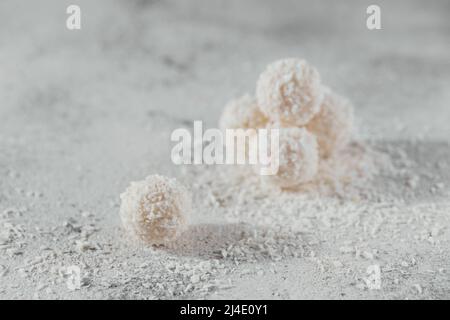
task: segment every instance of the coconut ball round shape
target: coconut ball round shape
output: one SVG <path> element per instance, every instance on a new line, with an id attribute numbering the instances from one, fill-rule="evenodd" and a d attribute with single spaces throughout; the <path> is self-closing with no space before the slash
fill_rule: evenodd
<path id="1" fill-rule="evenodd" d="M 275 121 L 283 124 L 286 126 L 302 126 L 307 124 L 320 110 L 320 106 L 323 99 L 323 89 L 320 76 L 317 70 L 307 62 L 301 59 L 290 58 L 277 61 L 267 66 L 266 70 L 261 74 L 257 82 L 256 94 L 258 103 L 261 110 L 271 121 Z"/>
<path id="2" fill-rule="evenodd" d="M 307 124 L 306 128 L 316 136 L 318 144 L 320 157 L 324 158 L 328 158 L 332 156 L 337 152 L 343 149 L 350 142 L 354 129 L 354 109 L 351 103 L 345 98 L 335 93 L 331 89 L 326 88 L 324 99 L 322 103 L 320 112 Z"/>
<path id="3" fill-rule="evenodd" d="M 230 129 L 239 129 L 260 128 L 265 126 L 267 122 L 267 119 L 261 111 L 257 104 L 256 98 L 248 94 L 246 94 L 238 98 L 232 100 L 226 104 L 220 118 L 219 122 L 219 126 L 221 130 Z"/>
<path id="4" fill-rule="evenodd" d="M 287 128 L 273 126 L 268 129 L 271 135 L 274 134 L 272 129 L 278 130 L 279 140 L 278 155 L 270 152 L 271 146 L 268 147 L 267 154 L 270 154 L 270 163 L 277 161 L 276 157 L 278 156 L 278 170 L 275 174 L 271 174 L 262 176 L 263 181 L 284 188 L 293 188 L 305 183 L 309 182 L 314 179 L 318 171 L 318 164 L 319 158 L 316 137 L 304 128 L 293 127 Z"/>
<path id="5" fill-rule="evenodd" d="M 148 244 L 156 245 L 169 243 L 177 238 L 186 228 L 188 217 L 191 211 L 191 197 L 187 190 L 178 182 L 174 179 L 159 175 L 150 175 L 141 181 L 132 182 L 125 192 L 120 195 L 121 199 L 120 216 L 124 227 L 132 237 Z"/>

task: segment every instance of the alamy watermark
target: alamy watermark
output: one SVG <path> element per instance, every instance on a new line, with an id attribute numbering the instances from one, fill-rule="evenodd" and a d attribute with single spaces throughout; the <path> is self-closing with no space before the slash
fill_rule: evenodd
<path id="1" fill-rule="evenodd" d="M 81 30 L 81 9 L 79 5 L 71 4 L 66 9 L 66 13 L 68 16 L 66 20 L 66 28 L 69 30 Z M 366 12 L 367 16 L 366 23 L 366 27 L 370 30 L 381 30 L 381 11 L 380 6 L 373 4 L 367 7 Z"/>
<path id="2" fill-rule="evenodd" d="M 366 25 L 369 30 L 380 30 L 381 28 L 381 10 L 379 6 L 377 5 L 371 5 L 367 7 L 366 12 L 369 16 L 368 16 L 366 21 Z"/>
<path id="3" fill-rule="evenodd" d="M 193 135 L 187 128 L 180 128 L 173 131 L 171 135 L 171 141 L 177 143 L 172 149 L 171 156 L 172 162 L 177 165 L 185 164 L 190 164 L 199 165 L 203 164 L 210 165 L 218 164 L 237 165 L 258 165 L 260 175 L 273 175 L 277 174 L 279 167 L 279 129 L 229 129 L 223 130 L 212 128 L 203 131 L 203 125 L 202 121 L 194 121 L 193 128 Z"/>
<path id="4" fill-rule="evenodd" d="M 81 270 L 79 266 L 73 265 L 72 265 L 63 270 L 62 274 L 66 281 L 67 288 L 72 291 L 81 289 Z"/>
<path id="5" fill-rule="evenodd" d="M 368 265 L 366 272 L 368 276 L 364 280 L 368 289 L 371 290 L 380 290 L 381 288 L 381 269 L 379 265 L 370 265 L 369 267 Z"/>
<path id="6" fill-rule="evenodd" d="M 67 29 L 72 30 L 80 30 L 81 28 L 81 8 L 77 5 L 71 5 L 67 7 L 66 12 L 69 15 L 66 20 L 66 25 Z"/>

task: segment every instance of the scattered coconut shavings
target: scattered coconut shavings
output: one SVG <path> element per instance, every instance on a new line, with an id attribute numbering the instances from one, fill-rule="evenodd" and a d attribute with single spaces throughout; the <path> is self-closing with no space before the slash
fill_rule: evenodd
<path id="1" fill-rule="evenodd" d="M 395 189 L 406 180 L 396 179 L 411 174 L 411 169 L 404 170 L 403 164 L 411 162 L 409 158 L 392 159 L 390 153 L 358 141 L 322 164 L 317 180 L 304 186 L 300 191 L 284 191 L 276 187 L 259 183 L 259 176 L 223 167 L 192 167 L 185 169 L 179 179 L 192 188 L 195 211 L 192 224 L 169 247 L 137 247 L 129 242 L 120 227 L 106 227 L 95 211 L 75 208 L 73 216 L 63 224 L 40 226 L 24 224 L 22 216 L 33 213 L 33 206 L 25 208 L 8 207 L 0 211 L 0 250 L 2 256 L 0 276 L 5 283 L 22 283 L 33 289 L 27 294 L 20 291 L 22 285 L 4 287 L 2 295 L 36 298 L 90 297 L 104 299 L 163 299 L 206 298 L 223 294 L 231 290 L 240 290 L 240 279 L 251 277 L 266 278 L 287 276 L 281 265 L 288 265 L 295 260 L 313 265 L 318 279 L 334 274 L 342 279 L 342 286 L 356 287 L 360 295 L 383 293 L 387 296 L 408 297 L 413 293 L 417 296 L 419 290 L 410 287 L 415 283 L 427 284 L 420 297 L 428 297 L 431 293 L 445 297 L 444 287 L 448 268 L 442 261 L 430 262 L 430 266 L 422 271 L 418 268 L 424 264 L 423 248 L 445 256 L 448 252 L 450 201 L 416 202 L 411 204 L 396 196 Z M 382 290 L 368 290 L 366 269 L 368 264 L 382 266 Z M 67 286 L 67 271 L 69 266 L 78 266 L 80 270 L 80 289 L 72 291 Z M 377 183 L 377 176 L 390 177 L 398 183 L 391 186 Z M 402 244 L 410 252 L 405 256 Z M 274 294 L 290 296 L 279 292 L 274 289 Z"/>
<path id="2" fill-rule="evenodd" d="M 145 103 L 136 103 L 137 108 L 124 108 L 121 99 L 91 100 L 76 101 L 81 108 L 59 108 L 60 100 L 51 93 L 60 92 L 59 83 L 42 83 L 42 71 L 58 70 L 59 60 L 41 54 L 33 57 L 51 67 L 42 69 L 40 62 L 31 64 L 26 77 L 36 75 L 38 86 L 30 88 L 19 100 L 39 97 L 39 105 L 47 105 L 49 114 L 38 114 L 21 102 L 20 108 L 2 108 L 0 112 L 8 118 L 0 132 L 0 298 L 71 299 L 204 299 L 216 295 L 221 298 L 248 295 L 252 297 L 296 298 L 298 291 L 333 298 L 392 298 L 449 299 L 450 260 L 449 143 L 425 136 L 429 128 L 412 127 L 421 134 L 409 142 L 394 139 L 409 139 L 403 132 L 409 125 L 429 120 L 393 123 L 389 121 L 383 126 L 389 133 L 378 141 L 356 141 L 319 164 L 317 177 L 294 192 L 259 183 L 259 177 L 234 168 L 180 167 L 172 172 L 170 165 L 162 164 L 163 147 L 147 152 L 149 142 L 143 131 L 151 133 L 156 141 L 167 134 L 154 129 L 167 129 L 167 124 L 180 124 L 180 120 L 169 116 L 140 119 L 148 111 Z M 125 177 L 142 173 L 150 168 L 178 174 L 177 178 L 192 188 L 194 199 L 193 223 L 171 246 L 146 248 L 129 243 L 116 215 L 120 204 L 115 194 L 125 187 Z M 279 81 L 282 98 L 286 98 L 291 112 L 299 111 L 300 105 L 291 102 L 303 100 L 298 94 L 296 79 L 303 80 L 294 73 Z M 371 290 L 365 281 L 369 265 L 379 265 L 382 272 L 381 290 Z M 72 290 L 66 285 L 70 277 L 69 269 L 74 266 L 80 269 L 80 289 Z M 379 113 L 367 112 L 380 97 L 375 95 L 367 100 L 367 91 L 354 94 L 367 104 L 362 112 L 379 117 Z M 184 97 L 183 91 L 175 90 L 173 96 L 164 91 L 152 92 L 170 103 Z M 154 72 L 155 77 L 140 83 L 167 85 L 167 72 Z M 214 102 L 218 95 L 204 91 L 198 98 L 200 102 Z M 121 85 L 120 96 L 137 95 Z M 200 78 L 211 73 L 211 69 L 194 73 Z M 310 92 L 318 88 L 316 79 L 310 80 Z M 224 79 L 224 70 L 219 66 L 217 79 Z M 229 56 L 231 63 L 240 61 L 238 55 Z M 33 111 L 26 117 L 13 111 Z M 95 92 L 111 91 L 108 84 Z M 134 70 L 132 63 L 126 65 L 125 72 Z M 96 106 L 79 114 L 84 106 Z M 12 127 L 23 123 L 19 132 Z M 143 62 L 140 58 L 137 64 L 140 71 Z M 5 55 L 15 61 L 17 55 Z M 101 72 L 109 64 L 100 64 Z M 180 30 L 171 26 L 168 32 Z M 203 114 L 209 122 L 211 114 Z M 18 86 L 7 84 L 6 89 Z M 163 7 L 157 12 L 164 15 Z M 47 125 L 41 126 L 44 117 Z"/>

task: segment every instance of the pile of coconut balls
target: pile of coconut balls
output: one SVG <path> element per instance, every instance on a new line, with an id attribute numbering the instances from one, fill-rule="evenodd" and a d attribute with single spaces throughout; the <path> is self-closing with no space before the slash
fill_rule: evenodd
<path id="1" fill-rule="evenodd" d="M 353 108 L 349 101 L 333 92 L 330 88 L 323 85 L 318 71 L 304 60 L 291 58 L 276 61 L 268 66 L 258 79 L 256 90 L 256 98 L 248 94 L 230 102 L 226 105 L 219 123 L 221 129 L 244 129 L 277 128 L 279 132 L 279 171 L 274 175 L 263 176 L 263 180 L 283 188 L 294 188 L 311 181 L 317 176 L 321 161 L 332 157 L 349 143 L 353 129 Z"/>
<path id="2" fill-rule="evenodd" d="M 256 98 L 248 94 L 227 104 L 220 119 L 220 128 L 225 129 L 249 129 L 274 128 L 279 129 L 279 168 L 276 174 L 265 176 L 266 181 L 282 188 L 293 188 L 313 180 L 317 176 L 321 161 L 332 157 L 346 146 L 350 140 L 353 127 L 353 108 L 349 102 L 321 83 L 320 76 L 316 69 L 304 60 L 298 59 L 283 59 L 270 64 L 260 76 L 256 87 Z M 132 182 L 128 189 L 121 195 L 122 204 L 120 210 L 121 219 L 126 230 L 135 238 L 149 244 L 167 244 L 174 240 L 185 230 L 191 206 L 190 196 L 187 190 L 174 179 L 158 175 L 150 175 L 144 181 Z"/>

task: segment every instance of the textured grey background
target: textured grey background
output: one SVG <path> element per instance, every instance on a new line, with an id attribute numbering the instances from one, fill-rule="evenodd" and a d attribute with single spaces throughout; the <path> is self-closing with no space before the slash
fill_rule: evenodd
<path id="1" fill-rule="evenodd" d="M 16 220 L 32 231 L 33 226 L 52 229 L 83 210 L 94 211 L 101 228 L 111 230 L 119 226 L 117 199 L 128 183 L 152 172 L 178 176 L 178 168 L 170 164 L 170 132 L 195 120 L 204 120 L 208 126 L 215 126 L 223 106 L 229 99 L 253 90 L 258 75 L 269 62 L 284 57 L 304 57 L 318 68 L 324 82 L 352 100 L 356 108 L 362 136 L 400 146 L 407 140 L 419 141 L 412 152 L 422 171 L 431 176 L 439 175 L 445 184 L 449 184 L 448 166 L 450 127 L 450 1 L 444 1 L 259 1 L 199 1 L 2 1 L 0 6 L 0 209 L 26 206 L 26 212 Z M 327 280 L 313 282 L 307 273 L 315 274 L 312 266 L 304 266 L 305 277 L 296 278 L 299 265 L 285 265 L 283 277 L 301 283 L 308 289 L 293 297 L 314 298 L 321 297 L 340 298 L 339 293 L 327 287 Z M 0 283 L 0 298 L 30 297 L 38 279 L 27 282 L 10 271 Z M 12 270 L 40 248 L 50 245 L 53 239 L 28 239 L 22 255 L 0 256 L 0 263 Z M 260 280 L 245 278 L 239 281 L 241 288 L 224 293 L 224 297 L 251 298 L 271 298 L 271 289 L 255 293 L 252 289 Z M 82 31 L 68 31 L 65 27 L 65 8 L 72 3 L 80 4 L 82 11 Z M 368 31 L 365 24 L 367 5 L 377 3 L 382 9 L 382 30 Z M 448 285 L 428 292 L 428 297 L 448 297 Z M 426 166 L 438 160 L 444 163 L 442 171 Z M 435 201 L 426 190 L 420 189 L 418 196 Z M 272 288 L 287 286 L 283 280 L 273 280 Z M 57 291 L 55 297 L 73 297 L 63 291 Z M 89 293 L 81 292 L 80 297 L 92 297 Z M 349 296 L 366 297 L 350 292 Z M 135 297 L 125 293 L 120 297 Z"/>

